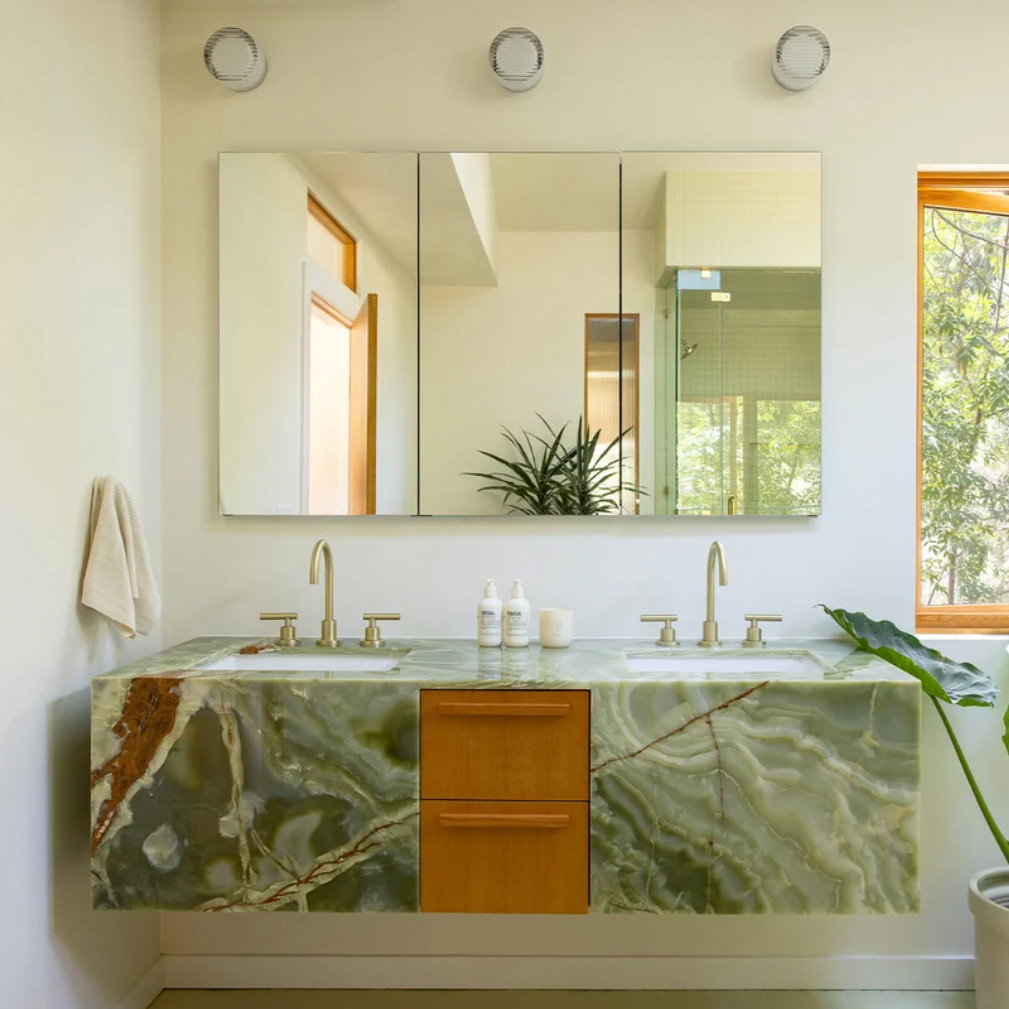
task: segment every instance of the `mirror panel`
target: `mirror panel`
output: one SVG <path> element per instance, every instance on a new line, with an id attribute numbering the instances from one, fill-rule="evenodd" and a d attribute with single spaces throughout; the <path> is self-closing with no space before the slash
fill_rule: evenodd
<path id="1" fill-rule="evenodd" d="M 417 319 L 417 154 L 323 153 L 298 155 L 234 153 L 220 156 L 220 511 L 230 515 L 400 515 L 416 513 Z"/>
<path id="2" fill-rule="evenodd" d="M 647 286 L 652 285 L 653 345 L 642 343 L 640 374 L 642 474 L 655 492 L 641 497 L 641 513 L 696 515 L 815 515 L 820 513 L 820 157 L 809 153 L 730 153 L 630 152 L 623 155 L 623 276 L 624 312 L 648 298 Z"/>
<path id="3" fill-rule="evenodd" d="M 231 515 L 490 515 L 519 514 L 814 515 L 820 512 L 820 167 L 818 154 L 641 152 L 540 153 L 224 154 L 220 161 L 221 326 L 220 507 Z"/>
<path id="4" fill-rule="evenodd" d="M 538 463 L 558 430 L 565 429 L 565 444 L 574 445 L 579 418 L 590 408 L 590 425 L 612 433 L 619 424 L 619 186 L 620 156 L 615 153 L 547 153 L 437 154 L 420 157 L 420 510 L 428 515 L 485 515 L 557 513 L 576 506 L 563 504 L 544 480 L 528 477 L 533 489 L 506 497 L 504 486 L 522 481 L 508 466 L 521 464 L 521 451 L 505 437 L 508 431 Z M 619 478 L 614 465 L 610 499 L 619 510 Z"/>

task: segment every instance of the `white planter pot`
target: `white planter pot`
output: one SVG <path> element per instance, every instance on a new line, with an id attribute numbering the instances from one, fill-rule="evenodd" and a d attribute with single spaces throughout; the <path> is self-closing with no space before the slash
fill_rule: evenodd
<path id="1" fill-rule="evenodd" d="M 980 872 L 970 880 L 968 899 L 975 925 L 975 965 L 976 1009 L 1006 1009 L 1009 1005 L 1009 867 L 1001 867 Z"/>

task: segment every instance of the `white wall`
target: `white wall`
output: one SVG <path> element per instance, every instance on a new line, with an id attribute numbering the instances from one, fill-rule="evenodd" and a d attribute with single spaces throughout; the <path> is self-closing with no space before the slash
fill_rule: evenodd
<path id="1" fill-rule="evenodd" d="M 745 608 L 784 613 L 783 634 L 831 633 L 831 626 L 812 605 L 821 600 L 912 623 L 914 598 L 916 166 L 920 163 L 999 163 L 1008 160 L 1003 136 L 990 126 L 1007 114 L 1002 53 L 1009 7 L 985 5 L 983 31 L 941 0 L 904 4 L 783 0 L 701 5 L 665 0 L 480 0 L 394 0 L 377 4 L 295 5 L 206 2 L 165 8 L 165 307 L 164 519 L 168 641 L 210 631 L 254 632 L 259 609 L 298 608 L 308 629 L 321 614 L 321 592 L 307 585 L 306 564 L 313 539 L 327 535 L 337 557 L 336 603 L 344 631 L 357 631 L 359 613 L 375 606 L 403 612 L 399 634 L 469 635 L 482 578 L 523 576 L 533 605 L 572 605 L 582 634 L 637 635 L 639 614 L 667 606 L 679 611 L 684 638 L 701 629 L 705 556 L 715 535 L 726 543 L 731 579 L 717 600 L 724 631 L 740 633 Z M 823 154 L 824 513 L 819 519 L 411 520 L 235 520 L 216 517 L 216 246 L 215 159 L 218 149 L 599 149 L 820 150 Z M 570 953 L 961 955 L 971 941 L 963 897 L 966 875 L 997 860 L 930 713 L 926 713 L 922 914 L 903 918 L 713 919 L 610 917 L 580 921 L 251 918 L 168 919 L 165 938 L 169 950 Z M 259 37 L 270 57 L 270 75 L 262 88 L 245 96 L 224 93 L 200 68 L 200 46 L 211 30 L 239 22 Z M 807 94 L 785 93 L 768 71 L 772 44 L 788 25 L 813 22 L 830 36 L 835 55 L 824 81 Z M 545 41 L 548 68 L 541 86 L 525 95 L 507 94 L 487 74 L 485 45 L 507 24 L 529 24 Z M 1004 765 L 990 760 L 979 768 L 991 791 L 1004 790 Z M 1004 685 L 1009 678 L 999 645 L 983 651 Z M 997 746 L 993 717 L 989 737 L 972 729 L 971 746 Z M 332 56 L 345 43 L 345 52 L 367 54 L 367 66 Z M 973 646 L 956 641 L 949 650 L 965 655 Z"/>
<path id="2" fill-rule="evenodd" d="M 91 479 L 109 473 L 126 483 L 144 521 L 156 571 L 160 572 L 160 264 L 158 40 L 157 4 L 148 0 L 0 0 L 5 43 L 4 86 L 0 91 L 3 152 L 0 156 L 0 343 L 3 365 L 0 369 L 0 557 L 4 573 L 0 593 L 5 629 L 4 693 L 0 729 L 0 764 L 4 769 L 4 872 L 0 959 L 4 1005 L 21 1009 L 108 1009 L 116 1004 L 158 956 L 159 930 L 157 916 L 104 914 L 90 911 L 89 859 L 89 678 L 160 647 L 159 633 L 125 646 L 77 603 L 87 532 Z"/>
<path id="3" fill-rule="evenodd" d="M 512 457 L 500 431 L 503 425 L 520 437 L 522 428 L 537 436 L 548 433 L 536 416 L 540 412 L 555 429 L 568 422 L 568 445 L 585 403 L 585 314 L 616 314 L 620 307 L 617 232 L 506 231 L 497 233 L 497 285 L 491 287 L 421 286 L 421 334 L 420 440 L 421 514 L 439 516 L 504 515 L 500 494 L 479 492 L 485 482 L 464 473 L 498 471 L 502 467 L 478 453 L 482 449 Z M 623 237 L 623 312 L 639 315 L 639 482 L 649 493 L 641 502 L 644 513 L 654 512 L 654 362 L 655 296 L 651 268 L 654 233 L 628 230 Z"/>
<path id="4" fill-rule="evenodd" d="M 658 356 L 656 352 L 656 333 L 665 335 L 665 320 L 657 311 L 658 292 L 655 286 L 654 262 L 655 232 L 643 230 L 624 230 L 622 237 L 622 310 L 625 315 L 637 314 L 639 318 L 638 337 L 638 484 L 648 492 L 639 498 L 638 506 L 641 515 L 652 515 L 663 512 L 665 498 L 657 475 L 656 444 L 659 439 L 665 440 L 665 432 L 658 430 L 660 423 L 665 423 L 665 415 L 656 411 L 656 399 L 661 386 L 656 372 L 664 365 L 664 355 Z"/>
<path id="5" fill-rule="evenodd" d="M 269 515 L 298 513 L 302 506 L 303 348 L 303 291 L 302 266 L 307 254 L 307 184 L 297 165 L 281 153 L 255 156 L 229 155 L 220 161 L 220 276 L 221 306 L 220 341 L 221 509 L 224 513 Z"/>
<path id="6" fill-rule="evenodd" d="M 302 337 L 307 309 L 303 268 L 307 255 L 306 199 L 309 189 L 358 237 L 358 286 L 361 295 L 379 294 L 378 341 L 376 508 L 379 514 L 412 514 L 416 506 L 416 283 L 380 246 L 352 206 L 318 180 L 298 160 L 282 154 L 230 154 L 220 160 L 220 276 L 221 304 L 220 343 L 221 509 L 226 515 L 292 515 L 308 505 L 302 502 L 304 369 Z M 335 304 L 353 320 L 363 299 L 335 282 L 331 287 L 346 300 Z"/>
<path id="7" fill-rule="evenodd" d="M 555 429 L 568 422 L 572 426 L 584 411 L 585 313 L 615 313 L 619 310 L 617 232 L 499 232 L 497 238 L 497 287 L 421 287 L 421 333 L 420 439 L 421 513 L 429 515 L 502 515 L 501 495 L 478 492 L 485 480 L 463 475 L 468 471 L 495 472 L 501 466 L 479 455 L 481 448 L 511 457 L 500 431 L 503 425 L 518 436 L 523 428 L 535 435 L 547 435 L 536 414 L 540 412 Z"/>

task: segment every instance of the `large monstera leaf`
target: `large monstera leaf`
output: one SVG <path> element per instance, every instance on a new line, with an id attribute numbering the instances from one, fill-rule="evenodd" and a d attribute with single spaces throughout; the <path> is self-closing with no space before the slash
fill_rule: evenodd
<path id="1" fill-rule="evenodd" d="M 843 609 L 832 609 L 820 603 L 822 609 L 857 642 L 861 649 L 877 656 L 918 679 L 926 694 L 943 701 L 961 706 L 992 706 L 1000 694 L 992 678 L 972 664 L 955 662 L 923 644 L 918 638 L 900 629 L 890 621 L 875 621 L 862 612 L 850 612 Z M 1006 745 L 1009 750 L 1009 710 L 1006 714 Z"/>

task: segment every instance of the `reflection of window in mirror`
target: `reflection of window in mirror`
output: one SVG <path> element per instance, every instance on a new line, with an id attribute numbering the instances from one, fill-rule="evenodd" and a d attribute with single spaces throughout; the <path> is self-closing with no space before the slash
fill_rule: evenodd
<path id="1" fill-rule="evenodd" d="M 376 440 L 376 326 L 377 296 L 370 294 L 356 320 L 348 319 L 318 294 L 313 292 L 307 346 L 305 416 L 306 443 L 305 492 L 309 514 L 356 515 L 375 514 Z"/>
<path id="2" fill-rule="evenodd" d="M 625 315 L 621 325 L 616 314 L 585 314 L 585 424 L 590 435 L 600 431 L 597 456 L 615 441 L 620 440 L 605 459 L 619 456 L 619 465 L 612 481 L 624 485 L 620 495 L 621 513 L 638 514 L 640 505 L 635 489 L 639 484 L 638 411 L 639 389 L 639 315 Z"/>
<path id="3" fill-rule="evenodd" d="M 343 284 L 351 290 L 357 292 L 357 244 L 354 238 L 326 209 L 310 192 L 308 198 L 308 242 L 307 247 L 309 257 L 326 270 L 335 281 Z"/>

